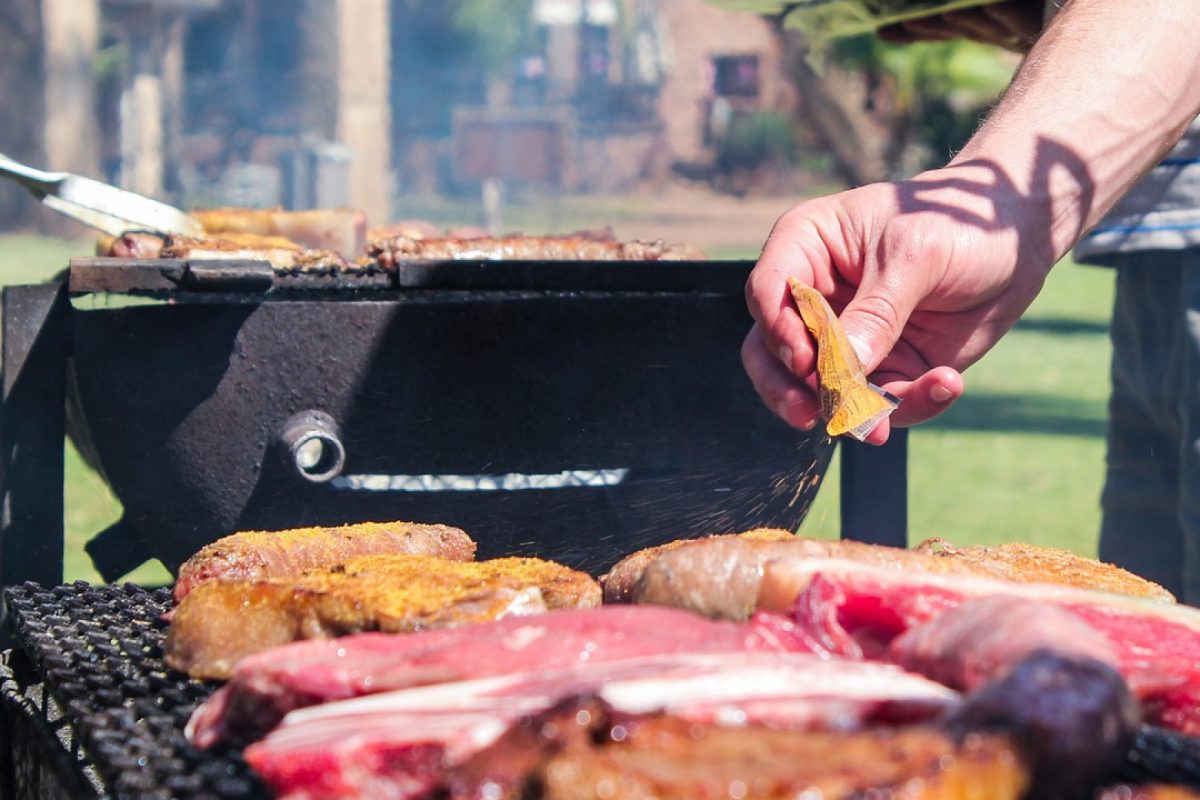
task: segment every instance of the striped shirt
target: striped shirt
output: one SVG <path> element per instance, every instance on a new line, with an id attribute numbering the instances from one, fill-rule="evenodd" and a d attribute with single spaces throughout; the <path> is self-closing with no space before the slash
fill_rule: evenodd
<path id="1" fill-rule="evenodd" d="M 1171 250 L 1200 246 L 1200 119 L 1197 119 L 1171 152 L 1122 198 L 1114 208 L 1089 232 L 1080 240 L 1075 249 L 1076 260 L 1089 263 L 1106 263 L 1106 257 L 1116 253 L 1151 250 Z"/>

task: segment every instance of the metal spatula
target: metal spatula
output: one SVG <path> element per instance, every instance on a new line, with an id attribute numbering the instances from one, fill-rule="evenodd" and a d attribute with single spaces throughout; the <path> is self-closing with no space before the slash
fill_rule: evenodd
<path id="1" fill-rule="evenodd" d="M 113 236 L 132 230 L 202 236 L 205 232 L 200 224 L 181 210 L 138 194 L 120 189 L 96 180 L 68 173 L 47 172 L 26 166 L 0 153 L 0 176 L 11 178 L 25 187 L 48 207 Z"/>

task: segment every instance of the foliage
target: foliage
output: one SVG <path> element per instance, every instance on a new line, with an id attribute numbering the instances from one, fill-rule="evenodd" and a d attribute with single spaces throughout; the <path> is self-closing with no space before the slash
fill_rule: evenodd
<path id="1" fill-rule="evenodd" d="M 472 44 L 465 51 L 464 56 L 477 60 L 484 69 L 508 69 L 516 56 L 531 48 L 535 32 L 529 22 L 532 12 L 533 0 L 451 0 L 447 4 L 451 23 L 455 30 L 470 40 Z"/>
<path id="2" fill-rule="evenodd" d="M 913 170 L 939 166 L 965 143 L 1009 81 L 1018 60 L 1017 56 L 995 47 L 964 40 L 889 45 L 872 36 L 861 36 L 835 41 L 823 52 L 830 68 L 862 75 L 868 88 L 865 100 L 869 113 L 883 133 L 880 148 L 890 177 Z"/>
<path id="3" fill-rule="evenodd" d="M 955 97 L 966 103 L 986 103 L 1004 89 L 1011 77 L 1016 57 L 995 47 L 964 40 L 893 45 L 885 43 L 874 36 L 861 36 L 837 41 L 829 51 L 831 60 L 843 68 L 863 70 L 876 70 L 891 77 L 898 102 L 907 107 L 930 97 Z"/>
<path id="4" fill-rule="evenodd" d="M 717 166 L 720 171 L 730 171 L 740 169 L 752 170 L 764 165 L 793 163 L 796 152 L 796 133 L 790 120 L 781 114 L 770 111 L 755 111 L 744 114 L 735 114 L 730 120 L 727 130 L 718 143 Z"/>

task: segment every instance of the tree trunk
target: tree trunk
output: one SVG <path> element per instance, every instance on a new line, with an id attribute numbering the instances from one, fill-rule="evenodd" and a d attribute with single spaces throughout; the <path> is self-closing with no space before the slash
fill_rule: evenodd
<path id="1" fill-rule="evenodd" d="M 45 155 L 42 139 L 44 114 L 42 41 L 43 37 L 40 0 L 3 0 L 0 4 L 0 121 L 0 152 L 36 167 L 45 164 Z M 34 226 L 40 218 L 40 204 L 22 188 L 10 181 L 0 181 L 0 228 L 16 229 Z"/>
<path id="2" fill-rule="evenodd" d="M 884 156 L 884 146 L 887 136 L 865 112 L 867 97 L 865 90 L 856 86 L 843 75 L 839 75 L 831 65 L 826 67 L 826 74 L 819 73 L 810 62 L 808 45 L 796 33 L 780 30 L 781 43 L 787 55 L 788 70 L 800 96 L 801 114 L 833 158 L 839 175 L 850 187 L 887 179 L 887 169 Z"/>

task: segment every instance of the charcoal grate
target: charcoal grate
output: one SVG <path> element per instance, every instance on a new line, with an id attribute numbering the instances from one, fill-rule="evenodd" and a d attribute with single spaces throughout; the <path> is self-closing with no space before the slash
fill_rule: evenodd
<path id="1" fill-rule="evenodd" d="M 215 684 L 196 681 L 165 667 L 162 648 L 166 627 L 159 617 L 171 606 L 169 589 L 148 590 L 131 584 L 99 586 L 79 582 L 47 589 L 31 582 L 5 590 L 10 623 L 16 638 L 45 684 L 46 691 L 69 720 L 76 740 L 109 793 L 119 798 L 228 798 L 232 800 L 265 798 L 269 796 L 236 750 L 199 751 L 189 745 L 182 731 L 193 710 L 214 691 Z"/>

